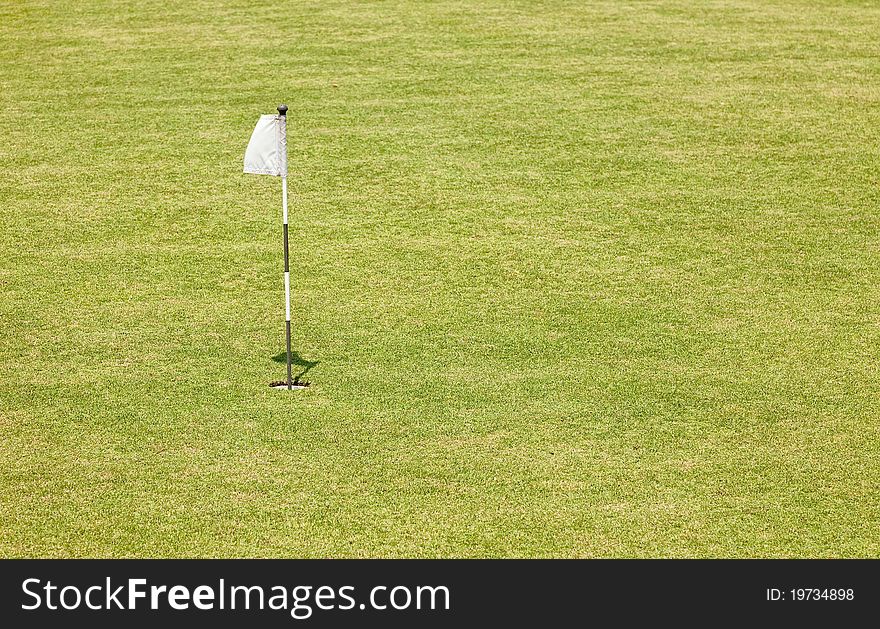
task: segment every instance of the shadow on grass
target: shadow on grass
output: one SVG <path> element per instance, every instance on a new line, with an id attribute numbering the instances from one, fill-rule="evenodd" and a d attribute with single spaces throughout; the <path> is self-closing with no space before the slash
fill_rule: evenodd
<path id="1" fill-rule="evenodd" d="M 293 380 L 298 380 L 321 362 L 319 361 L 309 361 L 301 357 L 296 351 L 291 353 L 291 364 L 298 367 L 303 367 L 303 370 L 294 376 Z M 278 363 L 286 364 L 287 357 L 285 350 L 272 357 L 272 360 Z"/>

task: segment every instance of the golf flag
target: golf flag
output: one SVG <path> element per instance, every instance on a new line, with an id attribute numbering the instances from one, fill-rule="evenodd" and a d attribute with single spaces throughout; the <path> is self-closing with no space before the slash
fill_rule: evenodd
<path id="1" fill-rule="evenodd" d="M 244 173 L 280 176 L 282 180 L 283 255 L 284 267 L 286 353 L 287 357 L 287 382 L 269 384 L 272 388 L 301 389 L 309 384 L 292 378 L 291 325 L 289 255 L 288 198 L 287 185 L 287 165 L 286 114 L 289 108 L 282 103 L 278 108 L 278 115 L 262 115 L 258 121 L 246 149 L 244 160 Z"/>
<path id="2" fill-rule="evenodd" d="M 259 119 L 253 132 L 247 147 L 244 159 L 244 173 L 260 174 L 286 177 L 287 173 L 285 116 L 279 115 L 262 115 Z"/>

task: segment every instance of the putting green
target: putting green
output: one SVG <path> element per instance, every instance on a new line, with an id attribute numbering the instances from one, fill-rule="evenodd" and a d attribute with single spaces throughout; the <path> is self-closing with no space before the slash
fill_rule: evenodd
<path id="1" fill-rule="evenodd" d="M 880 552 L 880 217 L 880 6 L 866 2 L 732 0 L 709 2 L 240 2 L 5 2 L 0 10 L 0 556 L 556 556 L 877 556 Z M 283 101 L 289 105 L 293 345 L 308 390 L 279 393 L 267 385 L 285 376 L 279 180 L 242 174 L 242 156 L 255 121 Z"/>

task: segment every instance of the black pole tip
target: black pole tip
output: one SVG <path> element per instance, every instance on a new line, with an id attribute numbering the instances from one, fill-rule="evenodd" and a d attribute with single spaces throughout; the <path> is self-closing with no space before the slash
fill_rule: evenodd
<path id="1" fill-rule="evenodd" d="M 278 111 L 280 115 L 285 116 L 288 110 L 288 107 L 284 104 L 280 104 L 277 108 Z"/>

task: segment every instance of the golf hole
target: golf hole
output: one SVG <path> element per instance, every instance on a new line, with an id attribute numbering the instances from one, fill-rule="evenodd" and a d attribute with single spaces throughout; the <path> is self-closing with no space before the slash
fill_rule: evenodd
<path id="1" fill-rule="evenodd" d="M 300 390 L 308 388 L 311 384 L 307 382 L 296 381 L 291 384 L 290 390 Z M 288 386 L 286 382 L 282 381 L 273 382 L 269 384 L 270 388 L 277 390 L 288 390 Z"/>

